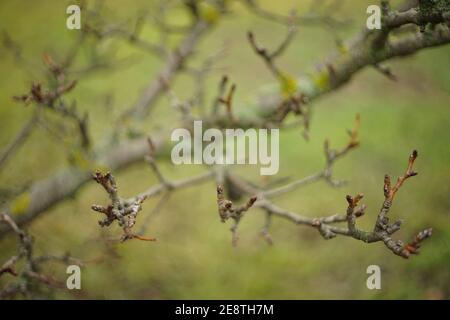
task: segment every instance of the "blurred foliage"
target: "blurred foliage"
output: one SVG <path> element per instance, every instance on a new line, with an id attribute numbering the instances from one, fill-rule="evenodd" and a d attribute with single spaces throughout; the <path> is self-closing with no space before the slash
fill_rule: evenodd
<path id="1" fill-rule="evenodd" d="M 346 142 L 346 128 L 351 128 L 355 113 L 361 113 L 361 147 L 336 165 L 336 177 L 351 180 L 348 185 L 334 190 L 324 183 L 312 185 L 276 200 L 279 204 L 306 215 L 319 216 L 345 211 L 345 195 L 363 191 L 369 211 L 359 221 L 360 227 L 371 228 L 383 199 L 382 184 L 384 174 L 398 175 L 403 172 L 408 154 L 415 147 L 421 152 L 415 168 L 420 173 L 402 188 L 390 213 L 392 217 L 404 219 L 405 223 L 396 236 L 407 240 L 422 227 L 433 226 L 435 235 L 424 244 L 421 255 L 407 261 L 395 256 L 380 243 L 367 245 L 354 240 L 339 237 L 330 241 L 323 240 L 316 231 L 275 218 L 271 232 L 276 245 L 270 247 L 257 235 L 264 222 L 264 214 L 254 209 L 241 222 L 239 247 L 232 248 L 229 227 L 220 223 L 215 202 L 215 186 L 211 183 L 177 192 L 153 219 L 146 233 L 159 239 L 154 243 L 131 241 L 118 245 L 106 245 L 105 238 L 119 234 L 119 230 L 101 230 L 97 223 L 99 216 L 90 210 L 90 204 L 106 202 L 106 196 L 98 185 L 91 183 L 78 192 L 76 197 L 59 204 L 26 228 L 36 238 L 36 251 L 62 254 L 69 251 L 73 256 L 87 260 L 105 256 L 101 262 L 87 264 L 82 270 L 82 291 L 57 290 L 55 298 L 190 298 L 194 299 L 259 298 L 293 299 L 300 298 L 400 298 L 417 299 L 450 298 L 450 148 L 449 144 L 450 102 L 450 48 L 446 46 L 421 52 L 411 57 L 388 62 L 399 81 L 393 83 L 372 69 L 365 69 L 343 88 L 314 102 L 310 141 L 304 141 L 298 128 L 282 132 L 280 147 L 280 176 L 300 177 L 321 168 L 323 161 L 322 142 L 329 137 L 333 147 Z M 286 28 L 248 13 L 241 4 L 232 5 L 233 14 L 221 17 L 209 7 L 203 13 L 207 19 L 218 20 L 214 32 L 207 35 L 192 63 L 196 64 L 227 42 L 227 53 L 207 82 L 208 101 L 214 98 L 222 73 L 228 74 L 237 85 L 235 100 L 242 109 L 265 84 L 277 81 L 250 48 L 246 39 L 247 30 L 252 29 L 260 41 L 269 47 L 276 46 L 285 35 Z M 162 65 L 158 59 L 124 44 L 106 41 L 101 49 L 127 61 L 112 72 L 106 70 L 84 78 L 70 94 L 81 110 L 89 110 L 94 137 L 98 138 L 107 130 L 110 120 L 133 101 Z M 0 30 L 5 30 L 22 46 L 24 55 L 39 65 L 46 51 L 55 57 L 69 48 L 77 32 L 65 29 L 65 1 L 20 1 L 0 2 Z M 39 127 L 16 156 L 0 169 L 0 190 L 19 189 L 29 182 L 46 176 L 68 163 L 67 154 L 74 150 Z M 33 68 L 20 68 L 9 53 L 2 49 L 0 53 L 0 147 L 5 146 L 31 115 L 32 106 L 25 107 L 12 101 L 11 96 L 27 92 L 30 83 L 40 77 Z M 291 76 L 306 71 L 336 47 L 332 32 L 324 27 L 301 27 L 291 46 L 278 61 L 280 68 Z M 123 196 L 130 196 L 157 182 L 146 164 L 138 164 L 115 175 Z M 337 15 L 353 19 L 350 27 L 335 31 L 343 38 L 353 35 L 365 24 L 367 0 L 346 1 Z M 155 5 L 150 1 L 115 1 L 108 1 L 105 13 L 112 19 L 124 20 L 146 9 L 150 12 Z M 307 10 L 311 1 L 266 1 L 260 3 L 269 10 L 285 14 L 293 7 L 301 14 Z M 382 272 L 382 290 L 366 289 L 366 267 L 371 264 L 380 265 Z M 203 170 L 197 166 L 173 166 L 166 160 L 160 167 L 170 177 L 184 177 Z M 192 79 L 182 74 L 175 83 L 174 90 L 182 98 L 189 97 L 193 91 Z M 152 117 L 162 128 L 170 115 L 167 99 L 161 98 Z M 0 262 L 6 260 L 15 250 L 15 238 L 10 236 L 0 242 Z M 260 183 L 257 168 L 240 167 L 236 170 Z M 187 19 L 184 10 L 175 9 L 169 19 L 180 24 Z M 47 272 L 65 280 L 65 267 L 55 264 Z M 157 199 L 144 204 L 141 218 L 150 212 Z M 149 39 L 158 39 L 155 31 L 146 27 L 142 34 Z M 19 211 L 26 201 L 25 193 L 17 204 Z M 7 275 L 0 280 L 1 287 L 12 278 Z M 86 45 L 82 57 L 93 54 Z M 286 90 L 292 90 L 290 77 L 286 83 Z M 149 128 L 156 127 L 150 118 Z"/>

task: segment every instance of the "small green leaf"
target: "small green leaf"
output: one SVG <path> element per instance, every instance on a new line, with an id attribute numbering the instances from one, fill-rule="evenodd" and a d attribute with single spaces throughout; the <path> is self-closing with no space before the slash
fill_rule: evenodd
<path id="1" fill-rule="evenodd" d="M 201 19 L 211 24 L 217 23 L 219 19 L 221 14 L 218 8 L 214 5 L 210 3 L 206 2 L 203 2 L 199 3 L 199 11 Z"/>
<path id="2" fill-rule="evenodd" d="M 20 215 L 26 212 L 29 207 L 31 200 L 31 196 L 29 192 L 24 192 L 18 196 L 13 200 L 10 208 L 11 212 L 15 215 Z"/>
<path id="3" fill-rule="evenodd" d="M 298 84 L 297 79 L 290 75 L 285 73 L 280 73 L 279 78 L 279 79 L 282 95 L 286 98 L 290 97 L 296 93 L 298 88 Z"/>
<path id="4" fill-rule="evenodd" d="M 327 70 L 323 70 L 321 71 L 313 74 L 313 82 L 320 92 L 321 91 L 328 89 L 330 80 L 329 72 Z"/>

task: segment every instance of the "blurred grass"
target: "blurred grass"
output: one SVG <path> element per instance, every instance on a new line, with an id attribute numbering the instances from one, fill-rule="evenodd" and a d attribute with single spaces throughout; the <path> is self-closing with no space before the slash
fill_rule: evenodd
<path id="1" fill-rule="evenodd" d="M 407 240 L 420 229 L 429 226 L 434 228 L 434 236 L 425 243 L 421 254 L 407 261 L 393 255 L 380 243 L 368 245 L 344 237 L 325 242 L 316 232 L 275 218 L 271 231 L 276 246 L 270 247 L 257 235 L 265 220 L 262 212 L 253 209 L 241 222 L 239 247 L 231 248 L 228 227 L 220 223 L 217 216 L 213 183 L 177 192 L 153 219 L 147 233 L 158 238 L 156 243 L 133 241 L 116 246 L 120 258 L 110 258 L 83 268 L 81 292 L 57 291 L 57 298 L 219 298 L 273 298 L 278 299 L 333 298 L 450 298 L 450 216 L 450 149 L 449 144 L 450 102 L 449 45 L 388 63 L 400 80 L 394 84 L 370 68 L 361 72 L 345 87 L 314 102 L 314 112 L 309 143 L 303 140 L 298 129 L 282 132 L 280 147 L 280 176 L 302 177 L 322 167 L 322 142 L 329 137 L 333 147 L 343 146 L 347 138 L 345 129 L 352 127 L 355 114 L 360 113 L 362 118 L 361 147 L 336 165 L 336 177 L 350 180 L 350 184 L 334 190 L 322 182 L 280 198 L 277 203 L 310 217 L 345 212 L 345 194 L 364 193 L 369 212 L 358 222 L 361 227 L 371 228 L 382 200 L 382 180 L 385 173 L 397 176 L 403 172 L 408 154 L 415 147 L 420 151 L 416 169 L 421 173 L 402 188 L 391 211 L 391 217 L 406 220 L 397 237 Z M 207 82 L 209 100 L 213 97 L 222 72 L 226 72 L 237 85 L 236 100 L 243 109 L 262 85 L 273 82 L 272 76 L 250 49 L 246 41 L 246 30 L 252 29 L 261 43 L 273 48 L 284 36 L 285 28 L 248 14 L 241 5 L 234 5 L 236 15 L 227 17 L 201 44 L 195 62 L 219 49 L 226 40 L 228 54 L 218 65 L 226 70 L 214 73 Z M 119 235 L 119 229 L 101 230 L 96 222 L 99 217 L 89 209 L 91 204 L 106 202 L 106 195 L 96 184 L 89 184 L 73 198 L 58 205 L 27 228 L 35 236 L 37 252 L 62 253 L 69 251 L 74 256 L 87 260 L 105 255 L 108 250 L 99 235 Z M 159 60 L 124 45 L 117 52 L 120 57 L 132 56 L 135 62 L 128 68 L 120 68 L 115 72 L 102 72 L 81 81 L 70 96 L 77 99 L 79 107 L 90 111 L 95 138 L 107 130 L 108 119 L 135 100 L 140 91 L 159 69 Z M 2 1 L 0 5 L 0 29 L 5 30 L 22 45 L 25 56 L 40 65 L 43 51 L 55 55 L 70 48 L 75 32 L 65 29 L 65 1 L 34 1 Z M 0 170 L 1 189 L 18 188 L 26 182 L 44 177 L 67 164 L 65 154 L 67 147 L 39 128 L 12 161 Z M 13 102 L 11 96 L 25 92 L 38 75 L 19 69 L 8 52 L 0 51 L 0 148 L 8 143 L 30 115 L 32 106 L 24 107 Z M 324 29 L 301 27 L 295 41 L 279 62 L 284 71 L 293 74 L 304 72 L 334 48 L 331 34 Z M 130 196 L 156 182 L 150 170 L 142 163 L 116 175 L 122 196 Z M 346 1 L 341 15 L 353 18 L 353 26 L 339 33 L 344 37 L 354 34 L 364 22 L 368 1 Z M 125 6 L 121 1 L 108 1 L 107 5 L 118 18 L 125 19 L 147 5 L 148 1 L 135 1 Z M 369 291 L 366 287 L 366 267 L 375 263 L 382 268 L 382 290 Z M 301 13 L 307 6 L 304 1 L 263 1 L 265 7 L 283 13 L 294 7 Z M 200 172 L 202 168 L 191 166 L 176 167 L 164 162 L 162 169 L 169 177 L 178 178 Z M 192 89 L 191 78 L 181 75 L 173 88 L 180 97 L 189 97 Z M 10 237 L 0 242 L 0 262 L 15 251 L 15 239 Z M 167 119 L 169 115 L 167 99 L 162 98 L 153 119 Z M 64 279 L 66 270 L 59 265 L 49 265 L 50 272 Z M 104 110 L 104 100 L 112 91 L 114 106 L 112 110 Z M 256 168 L 237 168 L 242 173 L 259 179 Z M 145 203 L 142 217 L 150 212 L 157 200 Z M 154 30 L 145 30 L 145 37 L 155 38 Z M 106 44 L 104 50 L 113 50 L 113 44 Z M 2 277 L 0 286 L 10 280 Z"/>

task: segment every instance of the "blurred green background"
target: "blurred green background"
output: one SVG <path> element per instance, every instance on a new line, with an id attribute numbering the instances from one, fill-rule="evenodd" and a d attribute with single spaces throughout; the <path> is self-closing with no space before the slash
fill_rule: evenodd
<path id="1" fill-rule="evenodd" d="M 393 255 L 382 243 L 368 244 L 341 237 L 326 241 L 314 230 L 274 218 L 271 231 L 275 244 L 271 248 L 258 235 L 264 221 L 264 212 L 252 209 L 240 224 L 240 241 L 236 249 L 231 246 L 229 226 L 219 222 L 214 182 L 176 192 L 153 218 L 146 233 L 159 239 L 154 243 L 137 241 L 108 245 L 104 239 L 121 233 L 114 227 L 103 230 L 96 224 L 100 216 L 89 208 L 92 203 L 107 203 L 106 194 L 97 184 L 91 183 L 80 190 L 75 197 L 59 204 L 28 226 L 27 230 L 34 236 L 37 253 L 63 254 L 68 251 L 75 257 L 86 260 L 104 257 L 101 262 L 86 264 L 82 269 L 82 291 L 56 290 L 55 298 L 229 299 L 238 298 L 305 299 L 367 298 L 450 299 L 450 145 L 450 59 L 449 45 L 424 51 L 413 56 L 388 62 L 399 81 L 391 82 L 371 68 L 364 69 L 346 86 L 314 102 L 310 141 L 303 140 L 300 129 L 283 131 L 280 142 L 280 176 L 301 177 L 321 169 L 324 161 L 322 147 L 323 139 L 330 138 L 332 147 L 341 147 L 347 140 L 346 129 L 352 127 L 355 114 L 361 114 L 361 146 L 336 165 L 336 178 L 348 179 L 350 183 L 334 190 L 322 181 L 275 200 L 279 205 L 308 216 L 319 216 L 345 212 L 346 207 L 345 194 L 364 193 L 368 211 L 358 222 L 361 228 L 372 228 L 383 199 L 382 187 L 384 174 L 398 175 L 402 173 L 411 149 L 420 150 L 416 168 L 420 174 L 406 183 L 399 193 L 390 213 L 392 218 L 404 219 L 405 223 L 396 236 L 407 242 L 417 231 L 432 226 L 435 234 L 425 243 L 419 256 L 406 260 Z M 207 99 L 213 99 L 222 74 L 227 74 L 237 85 L 235 100 L 241 109 L 251 102 L 265 84 L 276 82 L 268 70 L 250 48 L 246 38 L 246 30 L 253 30 L 259 42 L 273 49 L 283 38 L 287 28 L 250 14 L 240 3 L 233 3 L 231 14 L 224 17 L 202 41 L 191 64 L 197 65 L 206 57 L 226 44 L 227 52 L 207 79 Z M 110 120 L 136 99 L 141 90 L 161 69 L 161 60 L 119 41 L 108 41 L 99 48 L 106 55 L 113 52 L 123 63 L 111 71 L 106 70 L 84 77 L 68 96 L 76 99 L 80 110 L 89 110 L 94 137 L 101 137 L 110 127 Z M 21 1 L 0 1 L 0 30 L 5 30 L 21 45 L 24 56 L 41 67 L 44 51 L 56 57 L 70 48 L 78 31 L 65 29 L 67 1 Z M 62 142 L 38 127 L 17 154 L 0 169 L 0 187 L 3 193 L 44 177 L 67 165 L 67 154 L 71 147 L 70 142 Z M 33 105 L 26 107 L 13 101 L 11 96 L 27 92 L 31 83 L 43 77 L 32 68 L 19 67 L 10 53 L 1 48 L 0 56 L 0 150 L 11 140 L 31 115 Z M 336 47 L 330 31 L 324 28 L 301 26 L 295 40 L 278 62 L 282 69 L 294 75 L 306 72 Z M 122 196 L 131 196 L 158 182 L 151 171 L 143 162 L 115 174 Z M 352 25 L 336 32 L 344 39 L 354 35 L 365 25 L 367 6 L 375 1 L 345 1 L 337 16 L 352 19 Z M 106 1 L 105 15 L 122 22 L 146 9 L 150 12 L 156 7 L 152 1 L 116 1 Z M 263 8 L 284 14 L 294 7 L 300 14 L 309 8 L 311 1 L 267 1 L 260 1 Z M 160 164 L 163 172 L 171 178 L 186 177 L 205 169 L 199 166 L 174 166 L 166 160 Z M 171 125 L 168 99 L 162 97 L 148 124 Z M 380 265 L 382 272 L 382 290 L 368 290 L 366 268 L 372 264 Z M 193 89 L 192 79 L 182 73 L 172 88 L 182 98 L 190 97 Z M 0 263 L 16 252 L 16 239 L 12 234 L 0 241 Z M 65 266 L 51 263 L 45 271 L 61 279 L 66 279 Z M 170 20 L 175 23 L 186 20 L 186 14 L 175 2 Z M 255 167 L 235 169 L 259 184 L 260 178 Z M 142 37 L 151 40 L 158 40 L 155 30 L 146 27 Z M 157 199 L 145 203 L 140 218 L 150 213 Z M 14 279 L 7 275 L 0 279 L 1 286 Z M 79 62 L 90 53 L 87 47 Z M 175 45 L 179 36 L 170 39 Z M 105 108 L 107 99 L 113 103 Z"/>

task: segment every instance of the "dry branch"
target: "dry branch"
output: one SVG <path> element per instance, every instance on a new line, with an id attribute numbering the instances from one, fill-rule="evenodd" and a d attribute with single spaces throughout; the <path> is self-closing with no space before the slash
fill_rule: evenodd
<path id="1" fill-rule="evenodd" d="M 15 297 L 21 295 L 26 298 L 30 298 L 39 293 L 39 287 L 43 285 L 50 288 L 62 288 L 62 283 L 52 276 L 41 272 L 41 270 L 46 262 L 54 260 L 60 261 L 67 264 L 82 264 L 81 260 L 73 258 L 67 254 L 61 257 L 55 256 L 35 256 L 33 239 L 26 231 L 22 230 L 8 214 L 4 213 L 0 213 L 0 224 L 4 224 L 16 234 L 18 238 L 18 248 L 17 253 L 5 262 L 0 268 L 0 277 L 9 274 L 17 279 L 5 285 L 0 291 L 0 299 Z M 19 268 L 17 265 L 19 261 L 24 261 L 24 266 Z"/>
<path id="2" fill-rule="evenodd" d="M 357 206 L 363 197 L 362 193 L 355 196 L 346 195 L 348 206 L 345 216 L 337 214 L 324 217 L 320 217 L 312 218 L 308 216 L 303 216 L 291 211 L 281 208 L 266 198 L 265 193 L 239 177 L 232 176 L 229 180 L 233 187 L 239 189 L 243 194 L 254 195 L 247 204 L 236 209 L 231 201 L 225 199 L 222 188 L 218 186 L 217 199 L 219 211 L 222 221 L 231 218 L 238 217 L 232 227 L 233 237 L 233 242 L 235 245 L 236 229 L 242 215 L 233 213 L 239 209 L 245 212 L 252 206 L 263 209 L 271 217 L 280 217 L 289 220 L 294 223 L 309 226 L 317 229 L 320 234 L 326 239 L 332 239 L 338 235 L 351 237 L 366 243 L 383 242 L 387 248 L 395 254 L 404 258 L 409 258 L 411 254 L 418 254 L 418 251 L 423 241 L 432 235 L 432 228 L 423 230 L 415 236 L 411 242 L 405 245 L 401 240 L 392 240 L 392 235 L 400 229 L 401 221 L 397 221 L 390 225 L 387 215 L 392 205 L 393 197 L 406 179 L 418 174 L 411 169 L 417 156 L 417 151 L 413 151 L 409 159 L 407 170 L 398 180 L 395 186 L 391 188 L 386 179 L 384 188 L 385 200 L 379 213 L 373 231 L 366 231 L 358 229 L 356 225 L 356 219 L 364 215 L 366 209 L 366 205 Z M 266 236 L 269 235 L 269 231 L 267 221 L 262 234 Z M 347 221 L 347 228 L 336 226 L 333 224 Z M 252 200 L 257 198 L 259 201 Z M 270 236 L 270 244 L 272 239 Z"/>
<path id="3" fill-rule="evenodd" d="M 333 54 L 313 73 L 297 78 L 297 90 L 286 99 L 277 92 L 256 106 L 249 106 L 243 114 L 231 114 L 231 100 L 233 89 L 224 99 L 227 78 L 223 78 L 211 117 L 204 119 L 205 127 L 254 127 L 258 128 L 276 125 L 281 126 L 288 112 L 293 111 L 305 117 L 305 125 L 309 122 L 305 111 L 300 108 L 303 104 L 344 85 L 359 71 L 366 67 L 376 67 L 388 76 L 393 74 L 380 67 L 381 63 L 392 58 L 409 55 L 426 48 L 444 45 L 450 42 L 449 15 L 448 8 L 438 8 L 429 12 L 420 7 L 410 8 L 406 11 L 391 11 L 387 6 L 384 10 L 382 31 L 364 31 L 352 40 L 342 42 L 343 50 Z M 422 241 L 431 235 L 431 228 L 420 233 L 407 245 L 391 239 L 391 235 L 400 229 L 400 222 L 388 224 L 387 215 L 396 193 L 406 179 L 414 175 L 412 165 L 417 155 L 412 155 L 408 169 L 404 176 L 392 188 L 389 177 L 385 179 L 384 189 L 386 198 L 373 231 L 368 232 L 357 229 L 355 219 L 364 213 L 365 207 L 356 205 L 361 197 L 348 197 L 349 203 L 346 214 L 317 218 L 308 218 L 278 207 L 268 199 L 294 190 L 300 186 L 322 179 L 335 186 L 340 184 L 332 178 L 332 166 L 335 161 L 358 145 L 357 128 L 350 133 L 350 143 L 341 150 L 331 150 L 325 143 L 326 166 L 322 171 L 278 188 L 267 190 L 260 190 L 244 180 L 226 171 L 226 179 L 244 194 L 252 197 L 244 206 L 235 207 L 226 200 L 222 192 L 218 190 L 219 213 L 226 219 L 233 218 L 233 239 L 237 239 L 237 226 L 244 213 L 251 207 L 263 208 L 268 217 L 262 234 L 268 239 L 270 222 L 275 215 L 316 228 L 327 239 L 340 234 L 367 242 L 383 241 L 390 250 L 403 257 L 416 253 Z M 131 231 L 142 203 L 146 198 L 161 194 L 166 194 L 175 189 L 196 184 L 213 178 L 214 174 L 210 172 L 184 180 L 170 181 L 163 176 L 155 160 L 156 155 L 167 144 L 166 132 L 159 135 L 152 135 L 153 147 L 147 161 L 161 182 L 135 197 L 124 199 L 119 197 L 113 175 L 97 173 L 94 177 L 110 196 L 111 203 L 106 206 L 95 206 L 93 209 L 106 215 L 101 224 L 108 225 L 115 221 L 122 225 L 124 233 L 121 240 L 132 238 L 147 240 Z M 197 18 L 177 47 L 172 51 L 158 76 L 153 79 L 134 104 L 128 107 L 122 114 L 119 120 L 129 117 L 136 121 L 141 117 L 146 117 L 160 95 L 183 68 L 187 59 L 191 57 L 202 36 L 211 28 L 211 24 Z M 34 183 L 29 192 L 29 205 L 16 220 L 19 226 L 31 221 L 57 203 L 76 193 L 78 189 L 90 180 L 90 170 L 69 167 L 43 180 Z M 110 138 L 106 137 L 92 153 L 96 155 L 95 163 L 107 167 L 112 171 L 124 168 L 148 155 L 148 143 L 146 138 L 122 141 L 109 147 Z M 43 85 L 35 84 L 27 94 L 18 98 L 22 101 L 35 103 L 54 108 L 63 114 L 71 112 L 65 105 L 57 104 L 61 95 L 72 89 L 75 83 L 64 80 L 64 73 L 67 69 L 67 61 L 73 61 L 74 54 L 59 64 L 49 57 L 45 57 L 48 69 L 60 83 L 55 90 L 45 89 Z M 279 71 L 273 62 L 285 50 L 292 39 L 294 29 L 290 29 L 286 38 L 277 49 L 271 53 L 257 45 L 253 35 L 249 33 L 249 40 L 256 53 L 262 57 L 274 73 L 279 75 Z M 229 111 L 224 117 L 214 112 L 222 99 Z M 139 44 L 140 40 L 137 26 L 131 35 L 125 33 L 125 37 Z M 257 7 L 258 14 L 267 18 L 286 22 L 285 17 L 269 16 Z M 347 228 L 331 225 L 339 222 L 347 222 Z M 9 228 L 1 227 L 0 236 L 5 235 Z M 402 30 L 398 36 L 391 38 L 391 32 Z M 83 118 L 77 114 L 74 118 L 80 123 Z M 11 206 L 6 205 L 3 211 L 10 212 Z M 13 50 L 20 56 L 20 50 L 14 46 Z M 182 124 L 189 129 L 191 122 Z M 418 25 L 422 28 L 403 28 Z M 191 12 L 195 17 L 195 4 Z M 256 3 L 248 1 L 249 6 Z"/>

